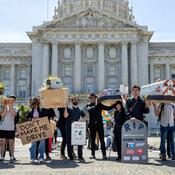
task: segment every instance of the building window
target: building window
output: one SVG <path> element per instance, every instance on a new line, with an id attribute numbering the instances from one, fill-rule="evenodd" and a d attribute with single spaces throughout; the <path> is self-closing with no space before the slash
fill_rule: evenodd
<path id="1" fill-rule="evenodd" d="M 4 73 L 3 78 L 5 80 L 10 80 L 10 68 L 4 68 L 3 73 Z"/>
<path id="2" fill-rule="evenodd" d="M 111 76 L 116 76 L 116 64 L 110 64 L 109 66 L 108 75 Z"/>
<path id="3" fill-rule="evenodd" d="M 26 79 L 27 77 L 27 73 L 25 68 L 19 68 L 18 73 L 18 78 L 21 79 Z"/>
<path id="4" fill-rule="evenodd" d="M 70 64 L 64 64 L 64 76 L 72 76 L 72 65 Z"/>
<path id="5" fill-rule="evenodd" d="M 73 90 L 73 85 L 72 87 L 73 82 L 72 84 L 72 78 L 63 78 L 63 82 L 65 87 L 67 87 L 70 91 L 71 93 Z"/>
<path id="6" fill-rule="evenodd" d="M 174 79 L 175 79 L 175 65 L 171 66 L 170 70 L 171 74 L 171 78 Z"/>
<path id="7" fill-rule="evenodd" d="M 95 76 L 95 65 L 93 64 L 87 64 L 86 69 L 86 76 Z"/>
<path id="8" fill-rule="evenodd" d="M 108 78 L 108 88 L 115 89 L 119 86 L 118 85 L 116 79 L 117 78 Z"/>
<path id="9" fill-rule="evenodd" d="M 85 84 L 85 88 L 87 93 L 94 93 L 96 91 L 95 86 L 95 79 L 93 78 L 86 78 Z"/>
<path id="10" fill-rule="evenodd" d="M 26 97 L 26 92 L 22 87 L 19 91 L 19 98 L 21 99 L 25 99 Z"/>
<path id="11" fill-rule="evenodd" d="M 164 71 L 165 73 L 164 68 L 165 70 L 164 65 L 157 65 L 155 66 L 154 67 L 154 81 L 156 81 L 158 79 L 162 79 L 162 81 L 165 77 L 165 75 Z"/>

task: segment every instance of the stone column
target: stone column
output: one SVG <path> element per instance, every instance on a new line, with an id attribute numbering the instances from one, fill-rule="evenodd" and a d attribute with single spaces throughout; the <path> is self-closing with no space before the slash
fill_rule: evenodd
<path id="1" fill-rule="evenodd" d="M 165 67 L 166 79 L 169 80 L 170 78 L 170 64 L 168 63 L 166 63 Z"/>
<path id="2" fill-rule="evenodd" d="M 122 61 L 122 84 L 126 86 L 128 86 L 128 44 L 129 43 L 126 42 L 122 43 L 122 58 L 121 63 Z"/>
<path id="3" fill-rule="evenodd" d="M 11 65 L 11 72 L 10 85 L 10 95 L 15 95 L 15 86 L 16 82 L 15 77 L 15 65 L 13 62 Z"/>
<path id="4" fill-rule="evenodd" d="M 105 43 L 104 41 L 100 41 L 98 47 L 98 90 L 99 92 L 105 89 Z"/>
<path id="5" fill-rule="evenodd" d="M 148 69 L 149 65 L 148 60 L 148 40 L 149 39 L 145 38 L 137 44 L 137 50 L 138 56 L 137 54 L 138 60 L 138 76 L 137 76 L 138 78 L 137 83 L 141 86 L 148 84 L 148 78 L 149 74 Z"/>
<path id="6" fill-rule="evenodd" d="M 132 42 L 131 45 L 131 73 L 130 71 L 131 77 L 131 86 L 134 86 L 132 85 L 137 84 L 137 78 L 138 74 L 137 76 L 138 73 L 137 68 L 138 70 L 137 63 L 137 49 L 136 42 Z"/>
<path id="7" fill-rule="evenodd" d="M 42 63 L 42 80 L 44 83 L 44 80 L 48 77 L 49 73 L 49 44 L 48 43 L 44 43 L 43 48 L 43 56 L 42 60 L 43 58 Z"/>
<path id="8" fill-rule="evenodd" d="M 154 81 L 154 66 L 151 62 L 150 67 L 150 83 L 153 83 Z"/>
<path id="9" fill-rule="evenodd" d="M 27 92 L 26 97 L 30 97 L 31 95 L 31 65 L 29 64 L 27 64 Z"/>
<path id="10" fill-rule="evenodd" d="M 54 76 L 58 76 L 58 42 L 53 42 L 52 45 L 52 75 Z"/>
<path id="11" fill-rule="evenodd" d="M 39 95 L 38 94 L 38 90 L 41 88 L 42 82 L 42 62 L 43 48 L 43 44 L 38 42 L 38 40 L 37 39 L 33 39 L 32 42 L 32 94 L 30 95 L 35 96 Z"/>
<path id="12" fill-rule="evenodd" d="M 74 91 L 77 92 L 81 92 L 81 42 L 77 41 L 76 43 L 75 41 L 75 55 L 74 70 Z"/>

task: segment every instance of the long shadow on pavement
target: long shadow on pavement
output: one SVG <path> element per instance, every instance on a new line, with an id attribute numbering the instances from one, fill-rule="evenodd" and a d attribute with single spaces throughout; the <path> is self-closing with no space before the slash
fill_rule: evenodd
<path id="1" fill-rule="evenodd" d="M 65 161 L 61 160 L 52 160 L 52 162 L 45 165 L 47 166 L 47 167 L 55 169 L 58 168 L 75 168 L 79 166 L 76 162 L 68 160 L 63 160 Z"/>
<path id="2" fill-rule="evenodd" d="M 78 164 L 90 164 L 94 162 L 82 162 L 78 161 L 74 160 L 76 161 L 64 160 L 52 160 L 52 162 L 48 164 L 46 164 L 47 167 L 55 169 L 58 168 L 75 168 L 81 166 Z"/>
<path id="3" fill-rule="evenodd" d="M 0 162 L 0 169 L 10 169 L 15 168 L 15 164 L 13 163 L 4 162 Z"/>

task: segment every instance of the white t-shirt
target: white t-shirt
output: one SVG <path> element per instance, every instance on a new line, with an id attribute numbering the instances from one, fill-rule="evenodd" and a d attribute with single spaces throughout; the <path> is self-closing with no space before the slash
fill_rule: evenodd
<path id="1" fill-rule="evenodd" d="M 37 109 L 34 109 L 33 116 L 34 120 L 35 119 L 39 118 L 39 114 Z"/>
<path id="2" fill-rule="evenodd" d="M 161 126 L 166 127 L 169 125 L 171 127 L 175 126 L 174 125 L 174 114 L 175 110 L 172 104 L 165 104 L 162 111 L 161 118 L 160 122 Z"/>
<path id="3" fill-rule="evenodd" d="M 7 110 L 6 115 L 1 119 L 0 124 L 0 130 L 10 131 L 14 131 L 15 129 L 14 115 L 13 117 L 9 110 Z M 14 108 L 17 113 L 17 108 L 14 107 Z M 0 110 L 1 112 L 2 110 L 2 106 Z"/>

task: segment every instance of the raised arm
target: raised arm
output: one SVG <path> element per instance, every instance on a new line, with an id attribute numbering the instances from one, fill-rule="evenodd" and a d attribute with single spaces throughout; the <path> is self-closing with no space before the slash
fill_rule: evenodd
<path id="1" fill-rule="evenodd" d="M 13 105 L 10 103 L 9 104 L 9 110 L 13 117 L 16 117 L 17 114 L 15 110 Z"/>
<path id="2" fill-rule="evenodd" d="M 64 111 L 64 118 L 68 118 L 69 115 L 67 107 L 66 107 Z"/>

